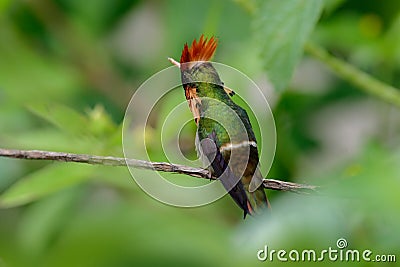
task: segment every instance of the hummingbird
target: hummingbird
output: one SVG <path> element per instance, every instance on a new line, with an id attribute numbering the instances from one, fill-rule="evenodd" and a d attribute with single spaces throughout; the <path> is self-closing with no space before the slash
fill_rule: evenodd
<path id="1" fill-rule="evenodd" d="M 171 63 L 179 67 L 185 96 L 197 126 L 196 137 L 196 150 L 208 167 L 211 174 L 219 179 L 224 187 L 239 207 L 244 211 L 244 219 L 247 214 L 253 215 L 260 212 L 266 208 L 271 208 L 262 185 L 263 179 L 259 167 L 259 157 L 256 139 L 248 116 L 245 110 L 235 103 L 232 98 L 235 94 L 233 90 L 224 86 L 217 71 L 210 61 L 214 54 L 217 47 L 216 37 L 206 38 L 202 34 L 198 42 L 195 38 L 190 46 L 186 43 L 183 48 L 180 61 L 168 58 Z"/>

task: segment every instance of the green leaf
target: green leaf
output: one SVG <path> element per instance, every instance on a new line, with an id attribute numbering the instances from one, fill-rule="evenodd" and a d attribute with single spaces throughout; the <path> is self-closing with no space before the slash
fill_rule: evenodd
<path id="1" fill-rule="evenodd" d="M 121 135 L 121 129 L 114 123 L 109 115 L 101 105 L 97 105 L 92 109 L 88 109 L 84 115 L 71 108 L 60 104 L 38 104 L 36 105 L 32 105 L 28 107 L 31 112 L 50 123 L 61 130 L 62 133 L 69 134 L 68 138 L 74 138 L 76 139 L 81 138 L 89 145 L 93 146 L 92 142 L 105 147 L 110 143 L 110 136 Z M 56 139 L 62 139 L 61 135 Z M 114 140 L 112 140 L 115 145 Z"/>
<path id="2" fill-rule="evenodd" d="M 28 108 L 31 112 L 52 124 L 60 129 L 65 132 L 73 134 L 87 134 L 87 126 L 89 122 L 85 116 L 70 108 L 61 104 L 39 104 L 35 105 L 30 105 Z"/>
<path id="3" fill-rule="evenodd" d="M 41 169 L 28 175 L 20 180 L 12 186 L 4 193 L 0 197 L 0 207 L 12 207 L 28 203 L 38 199 L 62 189 L 73 185 L 83 181 L 89 179 L 95 168 L 92 166 L 88 167 L 80 166 L 76 164 L 68 164 L 63 163 L 59 164 L 49 165 Z"/>
<path id="4" fill-rule="evenodd" d="M 261 49 L 261 54 L 268 77 L 270 81 L 275 87 L 277 91 L 284 89 L 287 85 L 292 75 L 294 69 L 301 57 L 304 45 L 319 17 L 324 2 L 320 0 L 269 0 L 259 2 L 259 7 L 255 15 L 255 38 Z"/>

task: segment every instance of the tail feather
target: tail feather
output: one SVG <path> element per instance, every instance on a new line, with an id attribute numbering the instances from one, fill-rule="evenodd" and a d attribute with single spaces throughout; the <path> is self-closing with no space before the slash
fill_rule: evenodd
<path id="1" fill-rule="evenodd" d="M 244 189 L 243 184 L 239 181 L 229 192 L 229 194 L 236 203 L 244 212 L 244 218 L 245 218 L 247 214 L 253 215 L 253 209 L 251 204 L 247 197 L 247 195 Z M 225 189 L 227 189 L 222 181 L 224 180 L 222 178 L 221 180 L 222 184 L 224 185 Z"/>
<path id="2" fill-rule="evenodd" d="M 261 213 L 263 213 L 266 211 L 270 210 L 271 207 L 263 187 L 261 186 L 252 192 L 247 191 L 247 196 L 252 208 L 251 214 L 253 215 Z M 250 185 L 246 184 L 244 186 L 245 190 Z"/>

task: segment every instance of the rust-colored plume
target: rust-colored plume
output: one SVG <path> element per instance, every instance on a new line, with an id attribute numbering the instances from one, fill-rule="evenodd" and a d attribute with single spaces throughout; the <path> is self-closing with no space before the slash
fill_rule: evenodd
<path id="1" fill-rule="evenodd" d="M 202 34 L 198 42 L 194 39 L 191 46 L 189 48 L 187 42 L 184 46 L 184 49 L 183 49 L 180 61 L 180 63 L 184 63 L 194 61 L 208 61 L 213 55 L 216 49 L 217 45 L 217 40 L 213 37 L 211 37 L 208 41 L 208 38 L 204 38 L 204 34 L 203 36 Z"/>

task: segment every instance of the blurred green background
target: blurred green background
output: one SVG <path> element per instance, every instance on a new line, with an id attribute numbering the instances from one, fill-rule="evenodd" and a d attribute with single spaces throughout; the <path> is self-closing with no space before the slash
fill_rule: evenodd
<path id="1" fill-rule="evenodd" d="M 400 108 L 386 103 L 359 90 L 348 81 L 337 78 L 325 64 L 302 52 L 305 41 L 310 39 L 320 44 L 338 58 L 343 59 L 389 85 L 400 88 L 400 2 L 396 0 L 376 1 L 309 0 L 265 1 L 156 1 L 123 0 L 109 1 L 47 0 L 16 1 L 0 0 L 0 147 L 18 149 L 36 149 L 102 155 L 122 156 L 121 133 L 123 116 L 130 98 L 138 86 L 153 74 L 170 65 L 166 58 L 170 56 L 178 59 L 184 43 L 203 34 L 216 36 L 220 43 L 214 60 L 233 66 L 245 73 L 264 89 L 274 115 L 277 129 L 277 150 L 273 165 L 268 177 L 323 186 L 321 195 L 310 196 L 267 191 L 273 207 L 273 214 L 243 220 L 240 211 L 228 197 L 201 208 L 178 208 L 161 204 L 144 193 L 132 180 L 126 168 L 0 158 L 0 266 L 231 266 L 284 265 L 277 260 L 260 263 L 255 254 L 266 245 L 272 249 L 317 249 L 336 248 L 336 239 L 346 238 L 349 248 L 362 250 L 369 249 L 375 254 L 392 254 L 400 258 L 400 138 Z M 157 137 L 163 121 L 155 115 L 146 138 L 153 159 L 164 160 Z M 180 137 L 183 153 L 194 158 L 193 140 L 195 128 L 194 122 Z M 359 262 L 359 266 L 395 266 L 395 263 Z M 345 263 L 324 261 L 324 265 L 341 265 Z M 185 181 L 196 178 L 171 175 Z M 185 98 L 182 92 L 175 97 Z M 137 133 L 138 140 L 144 137 Z M 310 265 L 319 263 L 298 263 Z"/>

